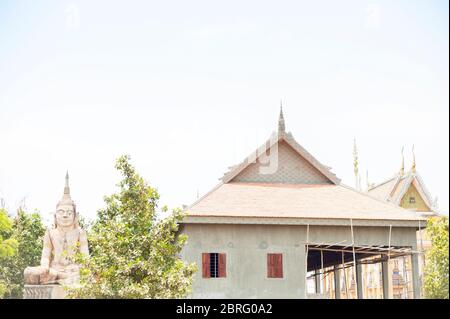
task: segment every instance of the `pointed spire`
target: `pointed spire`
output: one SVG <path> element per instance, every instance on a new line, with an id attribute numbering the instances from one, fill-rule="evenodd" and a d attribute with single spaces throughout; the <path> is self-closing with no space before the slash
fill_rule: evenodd
<path id="1" fill-rule="evenodd" d="M 416 163 L 415 156 L 414 147 L 414 143 L 412 147 L 413 160 L 412 167 L 411 171 L 414 173 L 416 173 Z"/>
<path id="2" fill-rule="evenodd" d="M 359 189 L 359 179 L 358 174 L 359 170 L 358 165 L 358 152 L 356 142 L 356 138 L 354 138 L 353 153 L 353 161 L 355 180 L 355 187 L 358 191 Z"/>
<path id="3" fill-rule="evenodd" d="M 67 170 L 65 177 L 65 183 L 64 192 L 62 197 L 60 201 L 58 202 L 57 207 L 64 204 L 67 205 L 72 205 L 76 210 L 76 206 L 75 204 L 71 198 L 70 192 L 69 181 L 69 175 Z"/>
<path id="4" fill-rule="evenodd" d="M 369 178 L 368 170 L 366 168 L 366 186 L 368 191 L 370 189 L 370 185 Z"/>
<path id="5" fill-rule="evenodd" d="M 69 175 L 67 170 L 66 172 L 65 181 L 64 194 L 66 194 L 70 195 L 69 179 Z"/>
<path id="6" fill-rule="evenodd" d="M 403 151 L 404 153 L 404 147 L 402 147 L 402 152 L 401 150 L 402 158 L 402 162 L 401 167 L 399 173 L 402 177 L 404 174 L 404 156 Z"/>
<path id="7" fill-rule="evenodd" d="M 281 99 L 280 101 L 280 111 L 278 123 L 278 133 L 281 134 L 285 133 L 285 122 L 283 114 L 282 103 Z"/>

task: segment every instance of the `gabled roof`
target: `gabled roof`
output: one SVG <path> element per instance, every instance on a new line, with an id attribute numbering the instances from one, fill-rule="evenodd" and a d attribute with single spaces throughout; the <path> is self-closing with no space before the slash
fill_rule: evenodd
<path id="1" fill-rule="evenodd" d="M 193 218 L 197 217 L 208 218 L 233 217 L 290 218 L 301 220 L 308 219 L 337 221 L 342 219 L 415 221 L 422 220 L 416 213 L 405 209 L 355 190 L 347 186 L 342 185 L 340 180 L 330 171 L 330 167 L 323 165 L 301 146 L 296 142 L 291 133 L 286 133 L 283 114 L 281 110 L 277 134 L 273 133 L 270 139 L 238 165 L 231 167 L 230 171 L 223 176 L 221 183 L 189 207 L 186 214 Z M 285 155 L 288 151 L 296 158 L 301 159 L 302 163 L 308 163 L 308 171 L 323 175 L 323 180 L 311 179 L 306 179 L 306 182 L 275 181 L 271 180 L 263 182 L 254 179 L 247 181 L 237 178 L 246 168 L 255 163 L 257 158 L 262 158 L 262 163 L 266 163 L 267 152 L 271 150 L 276 144 L 283 144 Z M 300 165 L 284 166 L 283 169 L 291 171 L 297 170 Z M 291 156 L 290 162 L 294 162 Z"/>
<path id="2" fill-rule="evenodd" d="M 290 146 L 297 153 L 322 174 L 332 183 L 336 185 L 340 184 L 341 180 L 337 178 L 335 174 L 331 172 L 329 167 L 322 164 L 296 141 L 290 132 L 278 131 L 280 132 L 274 132 L 271 137 L 256 150 L 248 156 L 239 164 L 231 167 L 230 171 L 224 174 L 224 175 L 221 179 L 223 183 L 227 183 L 231 181 L 251 164 L 254 163 L 272 149 L 275 144 L 284 142 Z"/>
<path id="3" fill-rule="evenodd" d="M 412 184 L 416 188 L 422 198 L 427 206 L 433 211 L 435 209 L 433 200 L 424 183 L 420 175 L 415 171 L 412 170 L 405 174 L 398 174 L 379 184 L 372 187 L 368 189 L 368 194 L 377 198 L 385 201 L 390 202 L 396 205 L 400 205 L 401 200 L 411 186 Z"/>

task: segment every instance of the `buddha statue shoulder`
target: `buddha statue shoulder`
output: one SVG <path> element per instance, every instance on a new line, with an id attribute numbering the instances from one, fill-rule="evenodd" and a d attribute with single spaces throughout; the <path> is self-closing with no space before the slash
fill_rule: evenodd
<path id="1" fill-rule="evenodd" d="M 37 285 L 42 284 L 76 284 L 79 280 L 79 272 L 80 266 L 74 262 L 74 257 L 78 252 L 89 256 L 87 237 L 85 230 L 81 229 L 78 223 L 78 215 L 76 211 L 76 206 L 70 195 L 69 178 L 67 173 L 66 178 L 64 192 L 62 199 L 58 202 L 54 216 L 54 228 L 46 230 L 43 241 L 43 247 L 40 265 L 35 267 L 27 267 L 24 272 L 25 283 Z"/>

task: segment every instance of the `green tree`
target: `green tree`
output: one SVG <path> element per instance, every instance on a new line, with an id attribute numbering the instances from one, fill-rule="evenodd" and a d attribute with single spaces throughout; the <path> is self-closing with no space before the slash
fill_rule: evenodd
<path id="1" fill-rule="evenodd" d="M 449 220 L 445 217 L 435 217 L 428 220 L 427 232 L 431 240 L 431 249 L 426 254 L 426 264 L 424 274 L 424 289 L 426 298 L 439 299 L 449 299 Z"/>
<path id="2" fill-rule="evenodd" d="M 42 238 L 45 232 L 45 228 L 42 222 L 41 216 L 38 212 L 30 213 L 26 213 L 21 207 L 17 213 L 12 225 L 12 232 L 11 239 L 15 241 L 17 249 L 15 254 L 7 257 L 2 260 L 2 266 L 0 269 L 0 277 L 6 284 L 5 298 L 22 298 L 24 281 L 23 274 L 24 269 L 28 266 L 34 266 L 39 264 L 41 255 L 43 242 Z"/>
<path id="3" fill-rule="evenodd" d="M 179 254 L 186 241 L 186 236 L 178 234 L 178 225 L 183 216 L 181 210 L 177 209 L 172 212 L 169 217 L 162 219 L 157 218 L 156 209 L 158 205 L 159 195 L 156 189 L 148 185 L 138 174 L 130 163 L 128 156 L 122 156 L 117 161 L 115 166 L 124 178 L 118 185 L 120 189 L 118 193 L 105 197 L 106 208 L 98 211 L 97 218 L 94 222 L 88 235 L 90 251 L 90 258 L 80 257 L 80 261 L 83 266 L 80 272 L 80 287 L 69 290 L 69 297 L 76 298 L 180 298 L 186 296 L 190 291 L 192 283 L 192 276 L 196 269 L 195 264 L 186 264 L 180 259 Z"/>
<path id="4" fill-rule="evenodd" d="M 14 239 L 10 238 L 12 234 L 13 228 L 13 221 L 9 217 L 5 209 L 0 209 L 0 258 L 12 256 L 15 253 L 17 244 Z"/>
<path id="5" fill-rule="evenodd" d="M 17 241 L 11 238 L 13 231 L 13 224 L 12 220 L 8 216 L 6 210 L 0 208 L 0 275 L 2 270 L 7 268 L 5 262 L 10 258 L 14 256 L 17 250 Z M 8 286 L 6 280 L 0 276 L 0 299 L 4 296 L 8 290 Z"/>

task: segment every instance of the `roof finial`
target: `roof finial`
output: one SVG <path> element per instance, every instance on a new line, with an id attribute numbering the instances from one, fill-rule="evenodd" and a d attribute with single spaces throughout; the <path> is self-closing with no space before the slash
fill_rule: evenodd
<path id="1" fill-rule="evenodd" d="M 285 123 L 283 113 L 282 104 L 282 100 L 280 100 L 280 111 L 278 125 L 278 132 L 281 133 L 285 133 Z"/>
<path id="2" fill-rule="evenodd" d="M 359 172 L 358 165 L 358 152 L 356 142 L 356 138 L 354 138 L 353 153 L 353 162 L 355 178 L 355 188 L 358 190 L 360 190 L 360 186 L 358 172 Z"/>
<path id="3" fill-rule="evenodd" d="M 416 173 L 416 165 L 415 154 L 414 149 L 414 145 L 413 143 L 412 150 L 413 158 L 412 169 L 411 169 L 413 173 Z"/>
<path id="4" fill-rule="evenodd" d="M 366 169 L 366 186 L 368 191 L 370 189 L 370 185 L 369 178 L 368 169 Z"/>
<path id="5" fill-rule="evenodd" d="M 402 152 L 401 150 L 402 158 L 402 162 L 401 167 L 399 173 L 402 177 L 404 174 L 404 156 L 403 151 L 404 153 L 404 147 L 402 147 Z"/>
<path id="6" fill-rule="evenodd" d="M 70 196 L 69 180 L 69 176 L 68 171 L 66 171 L 65 182 L 64 194 L 69 194 Z"/>

